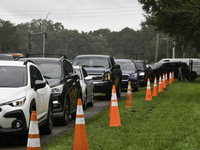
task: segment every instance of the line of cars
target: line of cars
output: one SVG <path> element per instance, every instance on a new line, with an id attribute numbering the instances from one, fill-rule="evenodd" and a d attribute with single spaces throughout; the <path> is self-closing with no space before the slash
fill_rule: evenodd
<path id="1" fill-rule="evenodd" d="M 51 134 L 53 127 L 53 122 L 55 121 L 61 123 L 61 125 L 67 125 L 70 114 L 74 120 L 76 116 L 76 112 L 77 102 L 78 98 L 82 98 L 83 102 L 83 108 L 86 109 L 87 104 L 93 107 L 94 90 L 94 86 L 91 78 L 87 76 L 87 72 L 80 66 L 72 66 L 71 62 L 64 56 L 59 58 L 33 57 L 28 56 L 23 58 L 18 58 L 17 61 L 0 61 L 0 91 L 1 95 L 0 102 L 0 135 L 5 135 L 12 134 L 21 135 L 20 137 L 23 143 L 27 140 L 28 130 L 30 120 L 31 112 L 36 109 L 40 132 L 46 134 Z"/>
<path id="2" fill-rule="evenodd" d="M 26 57 L 20 58 L 16 61 L 1 61 L 0 66 L 0 91 L 1 95 L 0 102 L 0 134 L 7 133 L 20 133 L 25 132 L 27 137 L 27 132 L 29 125 L 30 116 L 32 110 L 37 110 L 38 120 L 41 132 L 49 135 L 52 132 L 54 120 L 59 122 L 63 125 L 67 125 L 70 114 L 74 120 L 76 116 L 77 99 L 80 97 L 83 103 L 83 109 L 86 110 L 88 105 L 93 106 L 94 100 L 94 93 L 105 93 L 107 99 L 111 99 L 112 85 L 116 85 L 117 96 L 120 97 L 122 90 L 127 89 L 128 81 L 131 81 L 131 86 L 134 91 L 138 91 L 138 87 L 146 85 L 149 71 L 144 61 L 140 61 L 125 59 L 115 59 L 111 56 L 105 55 L 79 55 L 71 62 L 63 55 L 62 57 L 58 58 L 36 56 L 32 57 L 28 54 Z M 153 65 L 153 77 L 163 73 L 156 70 Z M 161 70 L 165 72 L 167 70 Z"/>

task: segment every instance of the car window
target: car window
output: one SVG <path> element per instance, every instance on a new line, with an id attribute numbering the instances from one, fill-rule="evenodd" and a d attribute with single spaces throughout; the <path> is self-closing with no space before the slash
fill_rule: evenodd
<path id="1" fill-rule="evenodd" d="M 127 71 L 128 70 L 135 71 L 136 70 L 135 65 L 131 62 L 118 62 L 116 61 L 117 64 L 119 64 L 122 71 Z"/>
<path id="2" fill-rule="evenodd" d="M 65 72 L 66 70 L 66 75 L 67 75 L 72 72 L 73 72 L 73 68 L 71 64 L 72 63 L 70 63 L 66 61 L 65 63 L 64 61 Z"/>
<path id="3" fill-rule="evenodd" d="M 26 68 L 24 67 L 8 66 L 0 66 L 0 87 L 21 87 L 27 85 L 27 75 Z"/>
<path id="4" fill-rule="evenodd" d="M 109 61 L 107 57 L 103 58 L 105 57 L 85 57 L 83 58 L 79 58 L 75 60 L 73 65 L 79 65 L 85 67 L 98 67 L 109 68 L 110 66 Z"/>
<path id="5" fill-rule="evenodd" d="M 83 67 L 82 69 L 83 75 L 84 77 L 88 76 L 88 75 L 85 69 Z"/>
<path id="6" fill-rule="evenodd" d="M 145 70 L 144 69 L 143 63 L 137 62 L 135 62 L 135 63 L 138 69 L 139 67 L 141 70 Z"/>
<path id="7" fill-rule="evenodd" d="M 31 86 L 33 88 L 35 84 L 36 79 L 37 80 L 43 80 L 42 76 L 39 70 L 34 66 L 30 66 L 30 72 Z"/>

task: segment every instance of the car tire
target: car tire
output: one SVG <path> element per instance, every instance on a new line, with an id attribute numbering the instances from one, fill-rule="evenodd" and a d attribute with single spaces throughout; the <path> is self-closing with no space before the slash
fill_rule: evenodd
<path id="1" fill-rule="evenodd" d="M 120 84 L 117 89 L 117 97 L 121 97 L 121 84 Z"/>
<path id="2" fill-rule="evenodd" d="M 72 113 L 71 114 L 72 119 L 74 119 L 75 121 L 76 117 L 76 111 Z"/>
<path id="3" fill-rule="evenodd" d="M 87 108 L 87 93 L 86 91 L 85 96 L 83 102 L 83 110 L 86 110 Z"/>
<path id="4" fill-rule="evenodd" d="M 111 91 L 106 93 L 106 98 L 107 100 L 111 100 Z"/>
<path id="5" fill-rule="evenodd" d="M 69 112 L 68 99 L 66 95 L 65 97 L 65 101 L 64 108 L 63 112 L 64 110 L 63 115 L 61 119 L 61 124 L 64 126 L 68 124 Z"/>
<path id="6" fill-rule="evenodd" d="M 91 102 L 88 103 L 89 106 L 93 106 L 94 104 L 94 92 L 93 90 L 92 95 Z"/>
<path id="7" fill-rule="evenodd" d="M 53 129 L 53 108 L 52 99 L 50 99 L 49 103 L 49 107 L 48 112 L 47 121 L 41 128 L 41 132 L 45 134 L 51 134 Z"/>

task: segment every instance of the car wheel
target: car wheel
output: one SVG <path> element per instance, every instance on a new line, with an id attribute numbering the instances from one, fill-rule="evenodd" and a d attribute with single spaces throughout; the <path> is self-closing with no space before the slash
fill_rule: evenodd
<path id="1" fill-rule="evenodd" d="M 72 119 L 76 119 L 76 111 L 72 113 L 71 114 Z"/>
<path id="2" fill-rule="evenodd" d="M 134 87 L 133 90 L 134 91 L 138 91 L 138 87 Z"/>
<path id="3" fill-rule="evenodd" d="M 117 97 L 121 97 L 121 84 L 120 84 L 117 89 Z"/>
<path id="4" fill-rule="evenodd" d="M 68 107 L 69 109 L 68 104 L 68 99 L 66 95 L 65 98 L 64 111 L 63 109 L 64 113 L 63 111 L 63 117 L 61 119 L 61 124 L 63 125 L 67 125 L 68 123 L 68 119 L 69 115 L 68 111 L 69 113 Z"/>
<path id="5" fill-rule="evenodd" d="M 111 91 L 106 93 L 106 98 L 107 100 L 111 100 Z"/>
<path id="6" fill-rule="evenodd" d="M 51 133 L 53 129 L 53 107 L 52 100 L 50 100 L 49 103 L 48 114 L 47 118 L 47 122 L 42 126 L 41 131 L 42 133 L 47 134 L 51 134 Z"/>

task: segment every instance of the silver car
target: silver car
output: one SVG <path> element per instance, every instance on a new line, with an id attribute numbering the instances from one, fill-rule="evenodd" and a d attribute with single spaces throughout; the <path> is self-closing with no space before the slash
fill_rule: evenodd
<path id="1" fill-rule="evenodd" d="M 94 85 L 92 79 L 92 77 L 87 75 L 87 73 L 85 69 L 81 66 L 73 66 L 73 67 L 78 75 L 79 75 L 80 79 L 80 83 L 82 91 L 81 93 L 81 97 L 83 105 L 83 109 L 85 110 L 87 109 L 87 105 L 93 106 L 94 100 Z"/>

